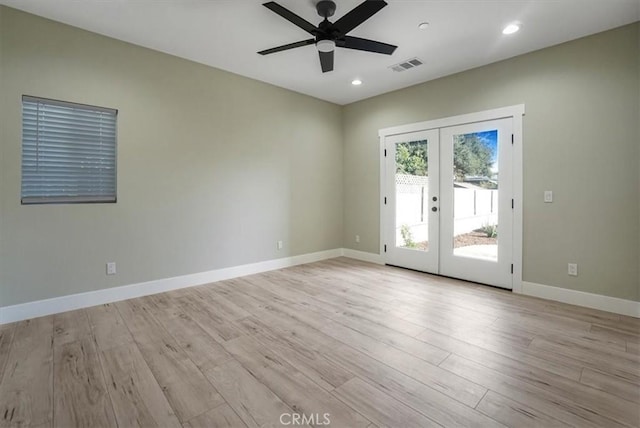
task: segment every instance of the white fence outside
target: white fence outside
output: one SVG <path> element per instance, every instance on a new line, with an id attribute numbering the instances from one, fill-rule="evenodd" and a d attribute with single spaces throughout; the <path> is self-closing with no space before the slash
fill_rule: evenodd
<path id="1" fill-rule="evenodd" d="M 496 225 L 498 222 L 498 190 L 480 189 L 454 188 L 454 211 L 455 215 L 454 222 L 454 236 L 456 236 L 467 233 L 487 225 Z"/>
<path id="2" fill-rule="evenodd" d="M 411 233 L 411 237 L 414 242 L 423 242 L 428 241 L 428 214 L 430 209 L 428 187 L 428 177 L 396 174 L 396 245 L 402 247 L 405 243 L 402 234 L 403 225 L 408 227 Z M 498 221 L 498 190 L 482 189 L 474 189 L 455 187 L 454 192 L 454 235 L 456 236 L 467 233 L 487 225 L 495 225 Z"/>

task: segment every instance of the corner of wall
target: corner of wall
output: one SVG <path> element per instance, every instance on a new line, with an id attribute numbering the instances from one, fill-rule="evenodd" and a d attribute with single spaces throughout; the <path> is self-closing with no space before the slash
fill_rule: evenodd
<path id="1" fill-rule="evenodd" d="M 342 149 L 341 154 L 342 191 L 341 195 L 342 201 L 342 206 L 341 245 L 344 249 L 347 246 L 346 233 L 346 220 L 347 210 L 346 187 L 346 182 L 345 178 L 346 174 L 346 143 L 345 110 L 345 105 L 339 105 L 340 115 L 341 145 Z"/>
<path id="2" fill-rule="evenodd" d="M 2 256 L 3 230 L 4 206 L 3 198 L 1 196 L 5 193 L 4 185 L 5 181 L 2 174 L 5 169 L 3 165 L 4 161 L 4 153 L 3 142 L 6 141 L 4 121 L 5 114 L 4 109 L 4 103 L 0 103 L 0 300 L 1 302 L 4 288 L 3 281 L 3 265 L 2 260 L 5 258 Z M 5 83 L 3 78 L 4 72 L 4 67 L 3 48 L 5 37 L 3 33 L 5 26 L 3 23 L 3 14 L 5 9 L 4 5 L 0 4 L 0 94 L 6 93 L 4 87 Z"/>

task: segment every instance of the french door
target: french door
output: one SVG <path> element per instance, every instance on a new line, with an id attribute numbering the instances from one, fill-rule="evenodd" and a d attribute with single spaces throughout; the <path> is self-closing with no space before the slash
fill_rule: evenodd
<path id="1" fill-rule="evenodd" d="M 439 130 L 428 130 L 387 137 L 385 143 L 385 181 L 387 189 L 385 205 L 388 209 L 388 223 L 385 249 L 386 263 L 432 273 L 438 273 L 439 257 L 439 217 L 438 213 L 439 183 Z"/>
<path id="2" fill-rule="evenodd" d="M 384 227 L 385 263 L 431 273 L 512 289 L 513 206 L 512 159 L 512 118 L 508 118 L 386 136 L 384 140 L 384 163 L 385 223 Z"/>

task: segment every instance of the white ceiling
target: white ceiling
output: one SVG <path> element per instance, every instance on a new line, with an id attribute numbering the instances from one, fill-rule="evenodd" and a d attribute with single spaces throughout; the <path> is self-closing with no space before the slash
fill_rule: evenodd
<path id="1" fill-rule="evenodd" d="M 349 34 L 397 45 L 398 49 L 390 56 L 337 48 L 335 54 L 335 71 L 323 74 L 320 69 L 317 51 L 313 45 L 266 56 L 257 55 L 257 51 L 309 38 L 308 34 L 261 5 L 261 0 L 0 0 L 2 4 L 108 36 L 215 67 L 339 104 L 345 104 L 588 35 L 640 20 L 640 0 L 387 0 L 389 5 Z M 276 0 L 282 5 L 314 24 L 321 22 L 312 0 Z M 426 62 L 422 66 L 400 73 L 392 71 L 387 67 L 416 56 Z M 336 20 L 363 0 L 337 0 Z M 502 28 L 514 20 L 522 23 L 522 31 L 510 36 L 501 35 Z M 356 88 L 349 82 L 358 77 L 365 83 Z M 425 21 L 431 23 L 427 30 L 418 30 L 418 24 Z"/>

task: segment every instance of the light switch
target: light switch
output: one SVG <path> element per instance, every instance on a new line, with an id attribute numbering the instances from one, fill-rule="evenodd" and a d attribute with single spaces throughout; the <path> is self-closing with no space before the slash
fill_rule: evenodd
<path id="1" fill-rule="evenodd" d="M 549 203 L 553 202 L 553 192 L 549 190 L 545 191 L 544 192 L 544 201 L 545 203 Z"/>

